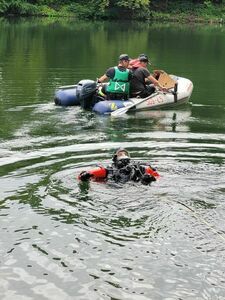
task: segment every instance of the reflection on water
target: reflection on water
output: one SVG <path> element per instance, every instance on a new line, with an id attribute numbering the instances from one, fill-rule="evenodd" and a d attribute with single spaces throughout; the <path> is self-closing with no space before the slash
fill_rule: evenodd
<path id="1" fill-rule="evenodd" d="M 0 261 L 0 299 L 118 299 L 153 300 L 170 299 L 224 299 L 225 285 L 224 276 L 225 230 L 224 223 L 225 165 L 224 105 L 221 98 L 225 91 L 215 88 L 213 80 L 211 86 L 214 101 L 205 97 L 207 82 L 215 75 L 213 68 L 205 79 L 205 64 L 201 65 L 198 54 L 201 47 L 207 48 L 207 53 L 200 52 L 208 62 L 212 61 L 212 52 L 208 46 L 215 34 L 222 50 L 224 46 L 221 30 L 193 28 L 191 32 L 182 27 L 160 26 L 136 27 L 124 27 L 121 33 L 127 36 L 127 30 L 136 33 L 123 43 L 119 26 L 114 30 L 104 23 L 95 24 L 93 28 L 86 24 L 61 24 L 46 20 L 47 23 L 0 22 L 1 39 L 0 54 L 0 115 L 1 119 L 0 138 L 0 216 L 1 220 Z M 161 64 L 182 76 L 194 79 L 195 89 L 191 104 L 164 111 L 146 111 L 127 114 L 117 119 L 82 111 L 79 107 L 64 108 L 55 106 L 51 98 L 56 85 L 70 84 L 79 79 L 102 73 L 112 63 L 111 56 L 125 49 L 132 55 L 151 49 L 152 59 L 156 61 L 162 57 Z M 134 182 L 121 185 L 111 182 L 106 183 L 100 182 L 80 183 L 77 179 L 79 172 L 99 164 L 108 165 L 114 152 L 119 146 L 126 147 L 134 160 L 143 160 L 156 166 L 161 176 L 160 180 L 147 187 Z M 192 44 L 185 60 L 181 57 L 188 42 Z M 179 40 L 180 47 L 170 41 Z M 110 32 L 110 48 L 107 41 Z M 81 43 L 77 50 L 77 38 Z M 220 55 L 216 55 L 220 67 Z M 187 39 L 196 40 L 196 45 Z M 132 41 L 138 38 L 139 44 Z M 81 53 L 79 60 L 74 58 Z"/>

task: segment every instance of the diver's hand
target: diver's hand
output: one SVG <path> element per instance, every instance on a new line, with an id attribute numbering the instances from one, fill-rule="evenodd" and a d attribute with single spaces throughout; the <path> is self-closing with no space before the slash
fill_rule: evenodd
<path id="1" fill-rule="evenodd" d="M 156 181 L 155 177 L 148 174 L 144 174 L 141 180 L 141 182 L 143 185 L 147 185 L 151 183 L 152 181 Z"/>
<path id="2" fill-rule="evenodd" d="M 82 181 L 88 181 L 93 175 L 89 173 L 86 171 L 82 171 L 79 176 L 79 179 Z"/>

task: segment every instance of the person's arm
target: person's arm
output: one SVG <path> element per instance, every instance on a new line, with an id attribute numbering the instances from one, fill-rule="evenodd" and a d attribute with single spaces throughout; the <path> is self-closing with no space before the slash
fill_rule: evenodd
<path id="1" fill-rule="evenodd" d="M 101 83 L 108 79 L 108 78 L 106 74 L 102 75 L 99 79 L 98 77 L 98 82 Z"/>
<path id="2" fill-rule="evenodd" d="M 91 178 L 96 179 L 103 179 L 107 177 L 108 173 L 107 169 L 103 167 L 99 166 L 101 167 L 97 167 L 93 169 L 87 171 L 83 171 L 79 174 L 78 179 L 82 181 L 87 181 Z"/>
<path id="3" fill-rule="evenodd" d="M 157 79 L 153 76 L 152 76 L 147 68 L 142 68 L 142 71 L 144 75 L 145 79 L 145 83 L 147 84 L 151 83 L 155 86 L 159 87 L 159 89 L 165 91 L 166 89 L 160 85 Z"/>
<path id="4" fill-rule="evenodd" d="M 101 83 L 109 79 L 109 78 L 113 78 L 115 74 L 115 69 L 116 68 L 112 67 L 108 69 L 105 74 L 101 76 L 98 80 L 99 83 Z"/>

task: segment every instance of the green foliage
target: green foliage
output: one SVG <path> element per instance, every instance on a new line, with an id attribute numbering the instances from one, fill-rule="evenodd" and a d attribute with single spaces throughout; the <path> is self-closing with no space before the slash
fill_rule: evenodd
<path id="1" fill-rule="evenodd" d="M 137 19 L 144 20 L 148 19 L 181 20 L 181 22 L 183 17 L 186 21 L 205 19 L 206 21 L 213 20 L 223 22 L 225 21 L 225 0 L 86 0 L 85 2 L 82 0 L 0 0 L 0 14 L 8 15 L 12 14 L 17 15 L 32 15 L 55 16 L 73 16 L 79 19 L 99 19 L 103 18 L 132 19 Z"/>
<path id="2" fill-rule="evenodd" d="M 157 20 L 160 14 L 160 20 L 164 14 L 166 20 L 167 18 L 166 14 L 170 13 L 169 19 L 172 20 L 186 21 L 193 21 L 202 22 L 205 20 L 206 22 L 211 21 L 209 22 L 216 21 L 214 22 L 225 20 L 225 6 L 216 4 L 218 5 L 213 4 L 213 1 L 206 0 L 204 1 L 200 1 L 192 0 L 194 1 L 186 0 L 178 0 L 174 1 L 170 0 L 167 4 L 167 8 L 166 11 L 161 10 L 157 9 L 153 11 L 153 15 Z M 157 0 L 152 0 L 154 6 Z M 194 4 L 193 1 L 198 3 Z"/>
<path id="3" fill-rule="evenodd" d="M 28 15 L 32 15 L 37 13 L 38 9 L 38 8 L 31 4 L 23 1 L 15 0 L 10 0 L 12 1 L 7 1 L 7 5 L 4 5 L 3 8 L 3 9 L 5 9 L 0 11 L 7 14 L 11 14 Z M 3 5 L 5 1 L 0 1 L 3 2 Z"/>
<path id="4" fill-rule="evenodd" d="M 53 16 L 57 16 L 60 14 L 52 8 L 46 5 L 43 5 L 39 7 L 38 12 L 39 15 L 52 17 Z"/>
<path id="5" fill-rule="evenodd" d="M 150 4 L 151 0 L 110 0 L 109 2 L 109 6 L 107 10 L 107 13 L 110 18 L 123 19 L 138 19 L 145 20 L 150 18 L 151 14 L 150 8 Z"/>
<path id="6" fill-rule="evenodd" d="M 83 19 L 90 18 L 91 14 L 92 16 L 92 12 L 91 10 L 88 6 L 79 4 L 80 3 L 73 3 L 75 4 L 68 5 L 65 9 L 64 11 L 69 14 L 75 15 L 77 17 Z"/>
<path id="7" fill-rule="evenodd" d="M 3 13 L 7 10 L 8 6 L 8 1 L 4 0 L 1 0 L 0 3 L 0 13 Z"/>
<path id="8" fill-rule="evenodd" d="M 105 12 L 105 9 L 108 4 L 108 0 L 104 0 L 106 1 L 90 1 L 84 4 L 74 3 L 68 5 L 64 11 L 65 13 L 70 15 L 71 14 L 75 15 L 77 18 L 82 19 L 88 19 L 93 18 L 95 19 L 103 17 Z"/>
<path id="9" fill-rule="evenodd" d="M 217 19 L 215 18 L 221 19 L 221 18 L 225 20 L 225 6 L 223 5 L 219 6 L 217 5 L 213 5 L 212 1 L 207 0 L 197 6 L 196 7 L 195 14 L 206 19 Z"/>
<path id="10" fill-rule="evenodd" d="M 150 2 L 150 0 L 118 0 L 116 4 L 116 6 L 120 7 L 124 7 L 132 10 L 136 9 L 147 8 L 149 6 Z"/>
<path id="11" fill-rule="evenodd" d="M 8 1 L 4 0 L 0 0 L 0 13 L 8 15 L 14 14 L 12 15 L 28 15 L 26 16 L 33 15 L 39 15 L 48 16 L 57 15 L 57 12 L 52 8 L 48 5 L 44 5 L 44 2 L 49 2 L 49 4 L 50 4 L 52 0 L 48 1 L 44 0 L 34 1 L 29 1 L 23 0 L 25 1 L 13 0 Z M 35 2 L 36 4 L 32 3 L 30 2 Z M 40 3 L 37 5 L 38 4 L 36 2 Z"/>

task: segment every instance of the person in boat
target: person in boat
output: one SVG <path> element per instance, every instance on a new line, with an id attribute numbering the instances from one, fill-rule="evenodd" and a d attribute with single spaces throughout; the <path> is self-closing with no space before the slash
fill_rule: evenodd
<path id="1" fill-rule="evenodd" d="M 96 180 L 106 180 L 110 179 L 118 183 L 125 183 L 129 181 L 140 182 L 145 185 L 149 185 L 152 181 L 156 181 L 160 176 L 156 170 L 149 164 L 144 162 L 140 162 L 132 161 L 129 154 L 127 150 L 123 148 L 119 148 L 114 154 L 112 158 L 112 164 L 106 167 L 102 166 L 97 167 L 87 171 L 83 171 L 79 174 L 78 179 L 82 181 L 87 181 L 91 179 Z"/>
<path id="2" fill-rule="evenodd" d="M 130 59 L 128 55 L 129 54 L 121 54 L 119 57 L 119 61 L 117 66 L 109 68 L 104 75 L 103 75 L 98 79 L 98 83 L 102 83 L 106 81 L 107 80 L 109 80 L 109 84 L 103 86 L 102 91 L 105 95 L 106 93 L 106 99 L 109 100 L 127 100 L 129 96 L 130 85 L 130 81 L 132 77 L 132 72 L 128 67 Z"/>
<path id="3" fill-rule="evenodd" d="M 131 97 L 137 97 L 144 98 L 150 95 L 155 92 L 155 87 L 157 87 L 162 90 L 165 91 L 167 90 L 161 86 L 155 76 L 151 75 L 148 69 L 147 70 L 147 65 L 150 64 L 148 57 L 146 54 L 140 54 L 138 58 L 138 59 L 131 61 L 130 68 L 132 68 L 133 72 L 133 76 L 131 80 L 130 87 L 130 91 Z"/>

